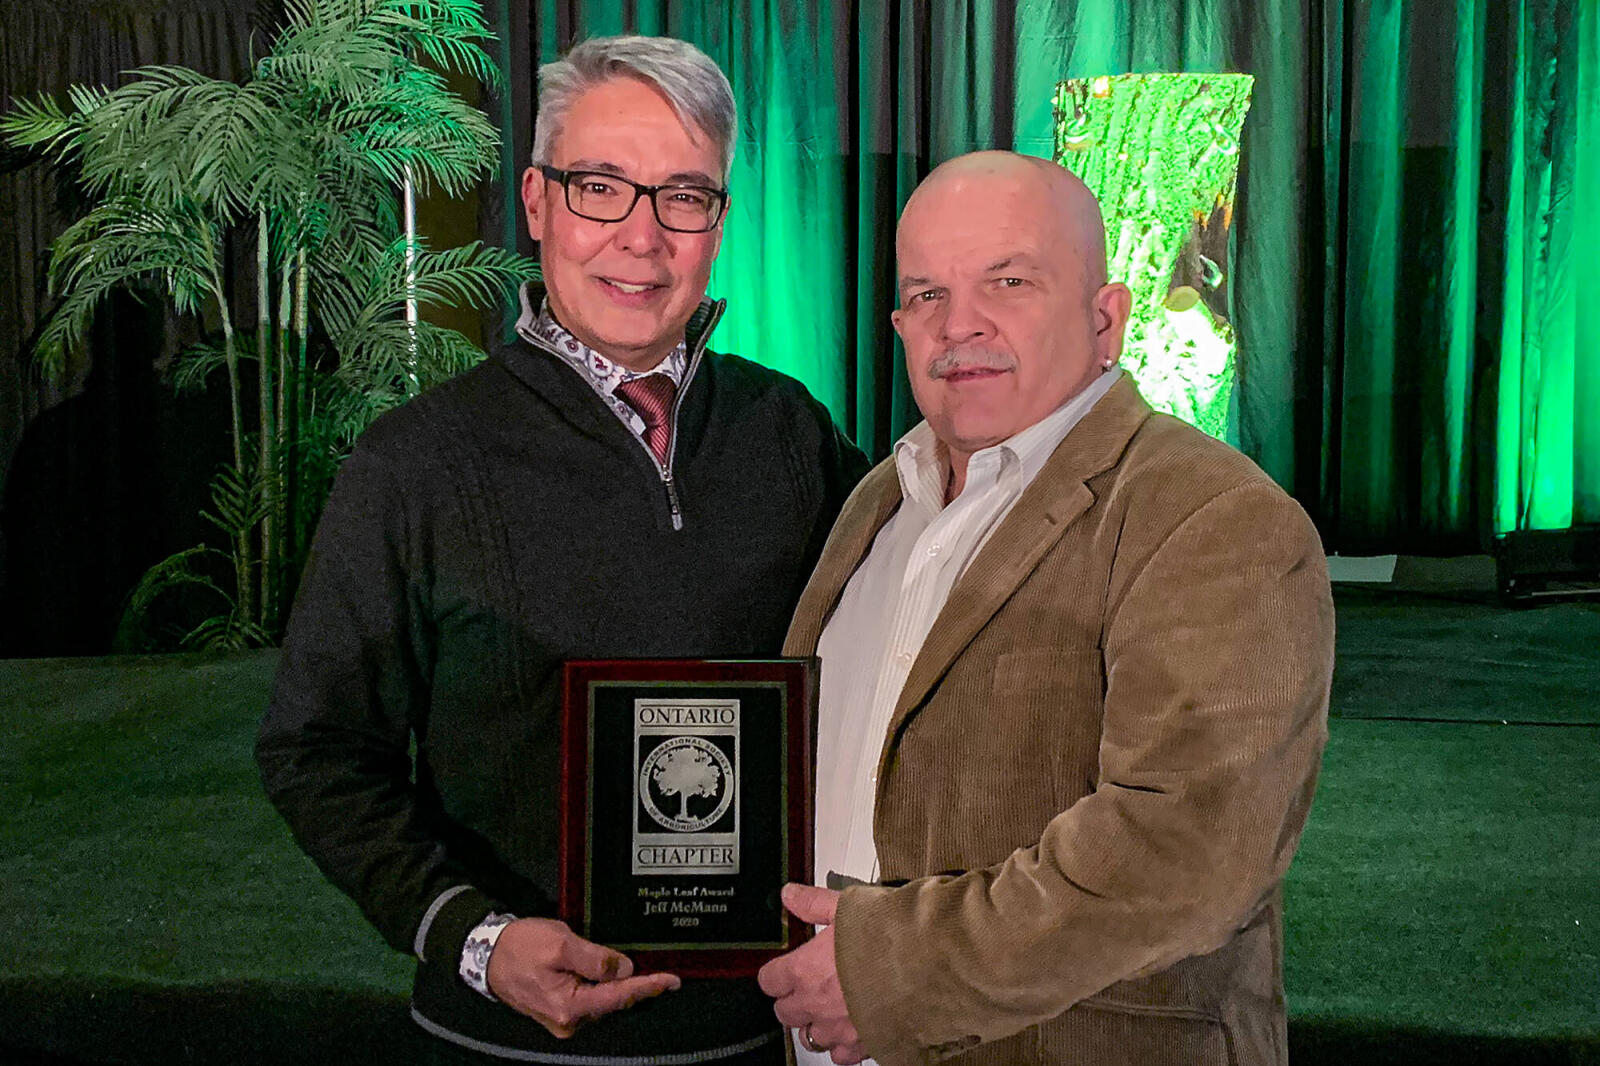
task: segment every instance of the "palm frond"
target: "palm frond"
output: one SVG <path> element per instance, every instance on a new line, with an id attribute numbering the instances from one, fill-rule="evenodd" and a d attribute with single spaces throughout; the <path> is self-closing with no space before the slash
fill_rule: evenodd
<path id="1" fill-rule="evenodd" d="M 328 279 L 318 270 L 313 270 L 310 276 L 312 298 L 317 308 L 319 320 L 333 333 L 341 333 L 349 329 L 359 320 L 364 301 L 364 292 L 342 279 Z"/>
<path id="2" fill-rule="evenodd" d="M 172 373 L 172 387 L 180 394 L 202 393 L 211 374 L 226 365 L 226 357 L 224 348 L 208 342 L 199 342 L 184 349 L 175 356 Z M 241 353 L 250 351 L 249 343 L 242 343 L 238 346 Z"/>
<path id="3" fill-rule="evenodd" d="M 186 121 L 190 109 L 203 105 L 221 93 L 239 89 L 233 83 L 219 81 L 180 66 L 147 66 L 131 72 L 137 78 L 113 89 L 104 91 L 91 101 L 92 108 L 79 110 L 88 127 L 87 135 L 97 150 L 105 151 L 127 146 L 140 147 L 166 120 Z"/>
<path id="4" fill-rule="evenodd" d="M 427 390 L 462 373 L 483 361 L 485 354 L 480 348 L 459 331 L 420 321 L 417 325 L 417 355 L 414 365 L 414 372 L 422 390 Z"/>
<path id="5" fill-rule="evenodd" d="M 398 318 L 365 325 L 338 338 L 339 366 L 322 387 L 319 394 L 328 420 L 330 439 L 342 448 L 348 448 L 373 420 L 390 409 L 480 363 L 484 352 L 461 333 L 423 321 L 412 324 Z"/>
<path id="6" fill-rule="evenodd" d="M 314 90 L 320 95 L 307 98 L 307 104 L 329 96 L 349 97 L 388 77 L 401 57 L 401 47 L 396 40 L 356 12 L 346 11 L 287 27 L 257 68 L 265 78 Z"/>
<path id="7" fill-rule="evenodd" d="M 504 85 L 503 73 L 478 42 L 495 39 L 477 4 L 443 3 L 430 0 L 411 2 L 404 0 L 389 0 L 372 13 L 372 22 L 387 29 L 408 49 L 418 49 L 442 69 L 462 72 L 498 88 Z"/>
<path id="8" fill-rule="evenodd" d="M 184 313 L 195 308 L 188 298 L 207 289 L 216 259 L 215 239 L 216 227 L 195 204 L 186 204 L 167 210 L 155 210 L 133 197 L 119 197 L 100 204 L 53 241 L 48 277 L 51 293 L 72 295 L 86 287 L 105 287 L 153 274 L 177 299 Z M 177 276 L 202 279 L 200 285 L 176 285 Z"/>
<path id="9" fill-rule="evenodd" d="M 272 637 L 259 625 L 235 612 L 214 616 L 203 621 L 183 637 L 181 642 L 184 647 L 207 651 L 230 650 L 243 650 L 254 647 L 269 647 L 273 642 Z"/>
<path id="10" fill-rule="evenodd" d="M 120 286 L 140 283 L 158 286 L 167 292 L 179 312 L 194 312 L 212 291 L 210 272 L 215 250 L 209 245 L 201 217 L 195 212 L 158 212 L 131 198 L 119 198 L 102 204 L 67 229 L 53 244 L 48 275 L 49 289 L 62 300 L 51 312 L 35 345 L 36 358 L 46 374 L 55 378 L 64 370 L 66 353 L 78 348 L 96 307 L 109 292 Z"/>
<path id="11" fill-rule="evenodd" d="M 283 0 L 283 7 L 286 21 L 284 29 L 285 33 L 294 27 L 311 25 L 316 19 L 317 13 L 317 5 L 316 0 Z"/>
<path id="12" fill-rule="evenodd" d="M 291 445 L 290 460 L 302 480 L 302 485 L 330 487 L 339 465 L 346 456 L 360 430 L 344 423 L 336 412 L 348 410 L 345 382 L 313 369 L 309 386 L 311 409 L 304 420 L 301 437 Z"/>
<path id="13" fill-rule="evenodd" d="M 33 100 L 24 98 L 16 100 L 11 111 L 0 117 L 0 135 L 14 148 L 38 148 L 49 158 L 61 161 L 69 155 L 82 131 L 82 118 L 76 114 L 70 114 L 53 98 L 43 95 Z"/>
<path id="14" fill-rule="evenodd" d="M 481 111 L 452 96 L 424 85 L 421 76 L 382 87 L 359 98 L 337 116 L 336 127 L 349 138 L 360 159 L 397 187 L 407 176 L 422 188 L 437 184 L 451 195 L 458 195 L 492 171 L 498 159 L 499 133 Z"/>
<path id="15" fill-rule="evenodd" d="M 124 653 L 152 650 L 150 641 L 145 635 L 148 615 L 156 600 L 168 593 L 181 588 L 200 588 L 219 597 L 232 612 L 234 605 L 233 597 L 206 574 L 195 568 L 197 563 L 211 556 L 226 563 L 228 557 L 223 553 L 201 545 L 176 552 L 147 569 L 129 595 L 120 617 L 113 641 L 113 650 Z"/>
<path id="16" fill-rule="evenodd" d="M 324 193 L 320 187 L 324 161 L 316 154 L 312 138 L 289 128 L 287 121 L 279 134 L 273 137 L 271 151 L 255 150 L 247 165 L 235 175 L 241 189 L 240 202 L 244 205 L 267 208 L 271 212 L 290 215 L 317 203 Z"/>
<path id="17" fill-rule="evenodd" d="M 405 402 L 410 396 L 397 377 L 392 375 L 380 382 L 377 373 L 363 374 L 359 365 L 353 361 L 342 362 L 337 373 L 324 383 L 318 393 L 319 406 L 316 418 L 320 437 L 335 454 L 346 453 L 363 431 L 382 413 Z"/>
<path id="18" fill-rule="evenodd" d="M 435 28 L 457 30 L 493 40 L 493 35 L 483 15 L 481 0 L 379 0 L 373 6 L 374 12 L 397 11 L 409 14 Z"/>
<path id="19" fill-rule="evenodd" d="M 532 261 L 515 253 L 486 245 L 481 241 L 438 251 L 429 250 L 422 241 L 414 242 L 415 254 L 408 264 L 406 257 L 408 242 L 403 238 L 392 247 L 372 279 L 373 291 L 404 301 L 410 298 L 425 306 L 486 306 L 504 302 L 522 283 L 534 278 L 534 265 Z"/>
<path id="20" fill-rule="evenodd" d="M 201 510 L 201 516 L 233 540 L 249 532 L 269 512 L 273 501 L 265 486 L 261 485 L 252 471 L 244 471 L 232 466 L 223 466 L 214 477 L 211 486 L 211 510 Z"/>
<path id="21" fill-rule="evenodd" d="M 510 300 L 520 285 L 537 277 L 537 266 L 531 259 L 478 242 L 440 251 L 431 251 L 423 241 L 410 242 L 403 236 L 360 264 L 368 282 L 360 289 L 324 280 L 318 292 L 325 318 L 336 337 L 355 334 L 399 319 L 410 299 L 422 306 L 494 306 Z M 340 341 L 341 350 L 352 342 Z"/>
<path id="22" fill-rule="evenodd" d="M 97 84 L 75 84 L 70 86 L 67 91 L 68 100 L 75 112 L 82 116 L 86 116 L 100 108 L 111 94 L 112 90 L 105 86 Z"/>
<path id="23" fill-rule="evenodd" d="M 77 139 L 83 151 L 82 180 L 93 191 L 104 193 L 131 186 L 152 206 L 194 198 L 226 214 L 247 214 L 256 171 L 295 144 L 297 132 L 275 97 L 276 88 L 260 83 L 241 85 L 213 79 L 186 79 L 173 74 L 183 68 L 150 68 L 150 78 L 116 89 L 101 107 L 85 119 L 84 133 Z"/>
<path id="24" fill-rule="evenodd" d="M 180 145 L 185 157 L 177 173 L 184 174 L 182 189 L 204 204 L 234 218 L 250 214 L 256 204 L 277 202 L 305 188 L 306 176 L 292 168 L 296 162 L 305 167 L 310 161 L 294 150 L 301 144 L 301 132 L 278 105 L 273 93 L 260 84 L 251 84 L 219 97 Z"/>

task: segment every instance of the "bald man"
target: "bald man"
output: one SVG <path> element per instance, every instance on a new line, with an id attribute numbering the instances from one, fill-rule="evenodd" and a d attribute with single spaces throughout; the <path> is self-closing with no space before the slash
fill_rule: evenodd
<path id="1" fill-rule="evenodd" d="M 1153 413 L 1118 364 L 1131 294 L 1107 279 L 1103 226 L 1092 194 L 1060 166 L 1007 153 L 978 153 L 940 166 L 909 199 L 897 233 L 899 308 L 893 316 L 924 422 L 907 434 L 848 501 L 798 607 L 785 653 L 821 656 L 815 886 L 785 886 L 785 905 L 823 930 L 812 942 L 770 963 L 759 976 L 804 1063 L 886 1063 L 1266 1064 L 1286 1062 L 1279 889 L 1306 817 L 1324 742 L 1333 619 L 1323 551 L 1306 514 L 1245 457 L 1178 420 Z"/>

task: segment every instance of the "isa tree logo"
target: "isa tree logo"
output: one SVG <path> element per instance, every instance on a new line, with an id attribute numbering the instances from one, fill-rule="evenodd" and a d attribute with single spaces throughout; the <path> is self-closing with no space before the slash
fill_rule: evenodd
<path id="1" fill-rule="evenodd" d="M 683 700 L 638 699 L 634 707 L 635 809 L 632 867 L 633 874 L 737 874 L 739 858 L 738 835 L 739 703 L 737 699 Z"/>
<path id="2" fill-rule="evenodd" d="M 697 833 L 717 823 L 730 808 L 735 792 L 729 785 L 734 776 L 733 763 L 722 750 L 703 737 L 681 736 L 662 741 L 646 758 L 639 780 L 639 793 L 645 809 L 658 825 L 677 833 Z M 690 810 L 690 799 L 709 801 L 696 804 L 697 810 Z M 709 812 L 703 812 L 708 803 L 714 805 Z M 662 810 L 665 805 L 671 813 Z"/>

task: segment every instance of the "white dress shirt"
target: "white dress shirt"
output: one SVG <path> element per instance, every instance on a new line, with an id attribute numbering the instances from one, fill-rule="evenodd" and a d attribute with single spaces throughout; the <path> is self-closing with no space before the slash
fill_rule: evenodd
<path id="1" fill-rule="evenodd" d="M 1003 442 L 972 454 L 961 494 L 947 505 L 943 502 L 949 472 L 948 451 L 923 421 L 897 442 L 893 451 L 904 501 L 879 532 L 867 557 L 849 580 L 819 642 L 820 672 L 816 792 L 814 884 L 825 885 L 829 871 L 864 881 L 877 881 L 879 870 L 872 828 L 877 766 L 892 713 L 914 661 L 957 580 L 1060 443 L 1122 373 L 1113 368 L 1039 422 Z M 796 1033 L 798 1061 L 806 1066 L 829 1066 L 831 1057 L 806 1050 Z"/>

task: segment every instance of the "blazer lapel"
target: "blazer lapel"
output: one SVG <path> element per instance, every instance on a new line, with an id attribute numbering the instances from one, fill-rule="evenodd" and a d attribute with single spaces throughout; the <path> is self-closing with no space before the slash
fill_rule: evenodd
<path id="1" fill-rule="evenodd" d="M 827 540 L 820 559 L 800 598 L 784 644 L 784 655 L 806 657 L 814 655 L 824 626 L 841 598 L 844 587 L 868 552 L 878 532 L 901 502 L 901 492 L 895 464 L 891 456 L 869 472 L 847 501 Z"/>
<path id="2" fill-rule="evenodd" d="M 886 740 L 891 741 L 903 724 L 975 636 L 1033 571 L 1043 556 L 1096 499 L 1086 482 L 1116 464 L 1137 428 L 1152 412 L 1126 374 L 1071 430 L 955 584 L 911 668 L 892 717 Z"/>

